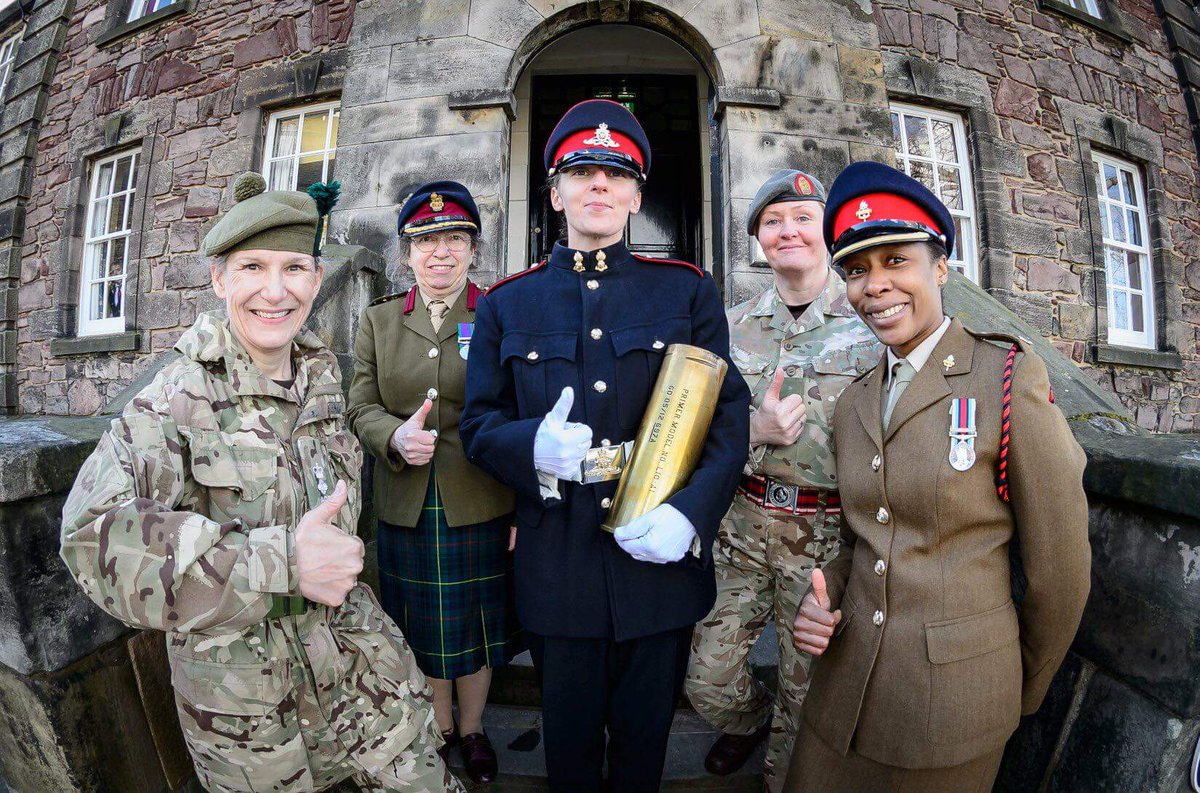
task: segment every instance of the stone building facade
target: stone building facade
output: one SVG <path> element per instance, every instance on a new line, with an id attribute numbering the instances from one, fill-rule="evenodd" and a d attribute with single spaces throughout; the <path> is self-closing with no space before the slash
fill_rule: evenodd
<path id="1" fill-rule="evenodd" d="M 331 239 L 395 257 L 395 214 L 405 194 L 423 180 L 455 177 L 480 199 L 486 243 L 477 276 L 484 283 L 529 265 L 555 234 L 541 193 L 540 150 L 549 117 L 587 95 L 612 96 L 646 117 L 658 159 L 650 183 L 657 212 L 630 239 L 650 252 L 685 253 L 715 273 L 731 305 L 767 281 L 744 227 L 745 211 L 757 186 L 777 167 L 804 167 L 828 183 L 850 161 L 866 158 L 897 162 L 936 182 L 964 226 L 961 269 L 1044 334 L 1132 410 L 1143 427 L 1163 431 L 1200 430 L 1200 202 L 1189 43 L 1200 40 L 1191 6 L 1147 0 L 584 0 L 351 0 L 217 3 L 210 0 L 60 0 L 35 3 L 16 59 L 25 81 L 6 90 L 0 145 L 9 162 L 9 114 L 18 104 L 25 119 L 17 178 L 0 162 L 0 261 L 11 262 L 1 311 L 0 408 L 24 414 L 90 414 L 119 396 L 213 299 L 198 243 L 218 212 L 232 201 L 227 184 L 241 170 L 270 170 L 286 158 L 286 121 L 325 114 L 326 144 L 294 157 L 293 184 L 318 170 L 343 182 L 343 199 L 331 223 Z M 5 190 L 12 184 L 15 221 L 5 224 Z M 122 279 L 114 251 L 127 258 Z"/>

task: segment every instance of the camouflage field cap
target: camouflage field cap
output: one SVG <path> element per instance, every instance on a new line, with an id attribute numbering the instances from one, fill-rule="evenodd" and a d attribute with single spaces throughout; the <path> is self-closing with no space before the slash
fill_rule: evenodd
<path id="1" fill-rule="evenodd" d="M 204 237 L 203 254 L 210 256 L 224 255 L 241 250 L 270 250 L 314 254 L 314 241 L 317 237 L 320 216 L 317 200 L 308 193 L 297 191 L 266 191 L 266 180 L 258 173 L 244 173 L 234 181 L 234 205 Z"/>
<path id="2" fill-rule="evenodd" d="M 776 172 L 760 187 L 749 208 L 747 219 L 747 233 L 751 236 L 756 236 L 758 217 L 767 206 L 780 202 L 814 201 L 824 204 L 826 200 L 826 190 L 817 178 L 801 171 L 792 169 L 784 169 Z"/>

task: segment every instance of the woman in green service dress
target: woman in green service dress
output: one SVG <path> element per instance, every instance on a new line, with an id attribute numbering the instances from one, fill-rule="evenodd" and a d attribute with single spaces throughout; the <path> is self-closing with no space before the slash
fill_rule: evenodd
<path id="1" fill-rule="evenodd" d="M 795 646 L 817 658 L 785 787 L 788 792 L 861 790 L 885 793 L 983 793 L 991 790 L 1007 740 L 1023 715 L 1036 712 L 1077 630 L 1089 587 L 1090 553 L 1082 475 L 1085 459 L 1051 393 L 1045 365 L 1025 340 L 970 331 L 944 313 L 941 289 L 948 279 L 947 252 L 954 249 L 954 223 L 945 207 L 923 184 L 878 163 L 857 163 L 842 173 L 830 190 L 824 237 L 846 276 L 848 301 L 888 350 L 880 366 L 847 387 L 836 402 L 833 431 L 843 515 L 843 549 L 835 561 L 815 571 L 793 627 Z M 1014 590 L 1011 558 L 1019 558 L 1027 585 Z"/>
<path id="2" fill-rule="evenodd" d="M 402 205 L 398 226 L 417 285 L 407 292 L 377 299 L 364 311 L 356 343 L 356 368 L 350 392 L 349 422 L 374 459 L 374 502 L 379 521 L 377 542 L 383 607 L 401 627 L 433 689 L 436 718 L 449 747 L 460 742 L 466 771 L 476 782 L 488 782 L 497 774 L 497 759 L 481 724 L 493 670 L 512 658 L 516 628 L 511 588 L 510 517 L 513 507 L 512 492 L 466 460 L 458 432 L 475 306 L 481 292 L 466 276 L 478 246 L 479 213 L 469 191 L 457 182 L 441 181 L 420 186 Z M 459 727 L 455 727 L 452 709 L 454 690 L 458 689 Z"/>

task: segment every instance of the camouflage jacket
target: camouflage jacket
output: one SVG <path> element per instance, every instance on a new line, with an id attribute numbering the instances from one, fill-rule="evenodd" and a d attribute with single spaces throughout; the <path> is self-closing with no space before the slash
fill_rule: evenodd
<path id="1" fill-rule="evenodd" d="M 784 366 L 786 375 L 780 395 L 804 394 L 808 422 L 796 442 L 786 447 L 763 444 L 751 447 L 745 473 L 769 476 L 806 487 L 821 489 L 837 489 L 835 458 L 832 446 L 832 415 L 837 396 L 857 375 L 870 371 L 883 355 L 883 347 L 849 306 L 843 281 L 831 268 L 823 292 L 795 321 L 774 285 L 757 296 L 728 310 L 731 357 L 753 392 L 751 414 L 759 407 L 778 366 Z"/>
<path id="2" fill-rule="evenodd" d="M 220 314 L 203 314 L 176 344 L 183 358 L 170 364 L 128 404 L 82 468 L 64 507 L 61 555 L 86 594 L 105 611 L 131 626 L 166 631 L 177 703 L 185 735 L 202 782 L 210 790 L 316 790 L 330 783 L 319 774 L 351 755 L 364 768 L 381 768 L 429 726 L 428 688 L 397 628 L 381 611 L 371 591 L 361 582 L 339 609 L 316 606 L 297 616 L 268 619 L 273 593 L 296 593 L 298 584 L 290 536 L 301 516 L 342 478 L 349 484 L 349 498 L 337 521 L 342 530 L 355 532 L 360 508 L 359 475 L 363 452 L 343 421 L 345 407 L 336 359 L 311 332 L 301 331 L 293 345 L 295 388 L 285 389 L 265 376 L 251 361 Z"/>

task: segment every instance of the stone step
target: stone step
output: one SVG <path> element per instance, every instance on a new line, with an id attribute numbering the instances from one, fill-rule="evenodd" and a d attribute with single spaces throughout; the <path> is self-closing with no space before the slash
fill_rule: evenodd
<path id="1" fill-rule="evenodd" d="M 504 706 L 492 704 L 485 710 L 484 727 L 498 755 L 500 776 L 488 786 L 473 785 L 464 772 L 459 751 L 451 751 L 451 768 L 470 790 L 485 790 L 489 793 L 541 793 L 548 790 L 541 730 L 541 710 L 533 707 Z M 706 773 L 702 761 L 719 734 L 692 710 L 678 710 L 672 725 L 662 788 L 666 791 L 694 791 L 730 793 L 759 793 L 762 789 L 762 770 L 764 746 L 760 746 L 740 771 L 727 777 L 719 777 Z"/>
<path id="2" fill-rule="evenodd" d="M 509 665 L 496 671 L 489 694 L 489 704 L 536 707 L 541 705 L 540 692 L 529 652 L 524 652 L 514 658 Z M 751 651 L 749 659 L 753 672 L 772 692 L 776 690 L 778 658 L 775 624 L 769 623 Z M 681 696 L 680 707 L 690 708 L 690 704 Z"/>

